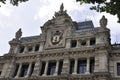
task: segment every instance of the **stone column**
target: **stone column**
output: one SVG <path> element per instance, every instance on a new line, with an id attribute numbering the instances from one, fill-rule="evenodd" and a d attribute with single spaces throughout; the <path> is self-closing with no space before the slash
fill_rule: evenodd
<path id="1" fill-rule="evenodd" d="M 42 51 L 44 47 L 44 42 L 41 42 L 39 47 L 39 51 Z"/>
<path id="2" fill-rule="evenodd" d="M 63 66 L 62 70 L 61 75 L 68 75 L 69 74 L 69 70 L 70 66 L 69 68 L 70 64 L 69 58 L 68 54 L 69 56 L 68 52 L 65 52 L 64 57 Z"/>
<path id="3" fill-rule="evenodd" d="M 32 61 L 30 64 L 29 62 L 29 65 L 27 73 L 25 77 L 29 77 L 30 75 L 32 65 Z"/>
<path id="4" fill-rule="evenodd" d="M 67 49 L 70 48 L 71 44 L 71 40 L 69 39 L 67 39 L 66 43 L 66 47 Z"/>
<path id="5" fill-rule="evenodd" d="M 80 47 L 80 40 L 77 40 L 77 48 Z"/>
<path id="6" fill-rule="evenodd" d="M 17 78 L 20 76 L 22 65 L 22 63 L 20 63 L 18 71 L 16 76 L 14 77 Z"/>
<path id="7" fill-rule="evenodd" d="M 87 63 L 86 74 L 90 74 L 90 58 L 87 58 Z"/>
<path id="8" fill-rule="evenodd" d="M 74 70 L 73 74 L 77 74 L 77 71 L 78 59 L 75 59 L 74 68 Z"/>
<path id="9" fill-rule="evenodd" d="M 25 46 L 24 49 L 23 53 L 27 53 L 28 52 L 27 48 L 29 47 L 27 46 Z"/>
<path id="10" fill-rule="evenodd" d="M 90 39 L 87 39 L 87 46 L 90 46 Z"/>
<path id="11" fill-rule="evenodd" d="M 58 75 L 58 71 L 59 65 L 59 61 L 57 59 L 56 66 L 54 75 L 56 75 L 54 76 Z"/>
<path id="12" fill-rule="evenodd" d="M 46 76 L 47 75 L 48 67 L 48 63 L 50 62 L 46 61 L 45 70 L 43 76 Z"/>

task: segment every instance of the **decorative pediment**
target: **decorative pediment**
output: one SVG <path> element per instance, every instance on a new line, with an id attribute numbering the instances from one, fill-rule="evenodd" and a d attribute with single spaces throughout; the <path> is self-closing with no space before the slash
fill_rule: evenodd
<path id="1" fill-rule="evenodd" d="M 63 2 L 60 7 L 60 9 L 57 13 L 56 11 L 52 19 L 47 21 L 42 27 L 42 28 L 46 30 L 47 29 L 55 28 L 60 27 L 64 27 L 61 25 L 65 24 L 63 25 L 72 25 L 73 27 L 73 22 L 71 18 L 67 13 L 67 10 L 64 10 L 64 7 Z"/>

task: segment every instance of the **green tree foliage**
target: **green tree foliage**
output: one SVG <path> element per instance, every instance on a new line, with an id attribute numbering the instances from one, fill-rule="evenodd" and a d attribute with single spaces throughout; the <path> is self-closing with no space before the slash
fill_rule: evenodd
<path id="1" fill-rule="evenodd" d="M 93 5 L 90 9 L 92 10 L 96 10 L 98 12 L 104 12 L 109 13 L 113 15 L 117 15 L 119 24 L 120 22 L 120 0 L 75 0 L 81 3 L 80 4 L 86 3 L 90 4 L 94 4 Z"/>
<path id="2" fill-rule="evenodd" d="M 19 3 L 29 1 L 27 0 L 10 0 L 10 3 L 15 6 L 18 6 Z M 6 0 L 0 0 L 0 4 L 1 3 L 5 4 L 6 2 Z"/>
<path id="3" fill-rule="evenodd" d="M 120 0 L 75 0 L 81 3 L 80 4 L 86 3 L 90 4 L 94 4 L 93 5 L 90 9 L 92 10 L 96 10 L 98 12 L 105 12 L 109 13 L 113 15 L 117 15 L 119 24 L 120 22 Z M 29 1 L 27 0 L 10 0 L 10 3 L 15 6 L 18 6 L 19 3 Z M 0 4 L 1 3 L 5 4 L 6 2 L 6 0 L 0 0 Z"/>

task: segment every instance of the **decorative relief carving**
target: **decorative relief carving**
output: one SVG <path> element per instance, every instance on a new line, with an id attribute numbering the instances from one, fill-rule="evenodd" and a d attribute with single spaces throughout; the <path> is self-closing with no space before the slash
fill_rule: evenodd
<path id="1" fill-rule="evenodd" d="M 63 33 L 59 31 L 54 32 L 56 33 L 52 32 L 51 37 L 52 35 L 51 40 L 52 44 L 55 45 L 59 43 L 62 39 L 63 37 L 62 38 Z"/>

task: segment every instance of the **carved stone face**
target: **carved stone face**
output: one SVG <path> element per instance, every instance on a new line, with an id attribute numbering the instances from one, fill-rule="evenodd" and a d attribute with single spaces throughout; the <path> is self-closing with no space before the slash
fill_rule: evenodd
<path id="1" fill-rule="evenodd" d="M 56 45 L 57 44 L 61 41 L 62 37 L 62 32 L 58 31 L 56 31 L 56 32 L 52 34 L 51 41 L 53 45 Z"/>

